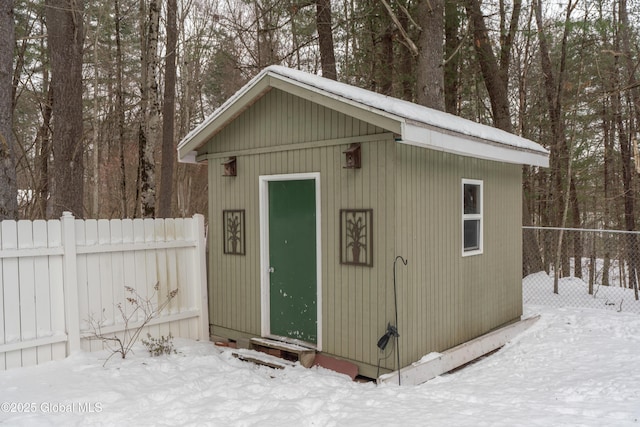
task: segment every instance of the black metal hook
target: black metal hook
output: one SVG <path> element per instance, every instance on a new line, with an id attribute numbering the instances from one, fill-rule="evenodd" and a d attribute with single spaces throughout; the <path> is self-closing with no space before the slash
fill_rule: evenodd
<path id="1" fill-rule="evenodd" d="M 398 385 L 401 385 L 400 364 L 400 357 L 399 334 L 397 328 L 399 327 L 398 320 L 397 294 L 396 275 L 396 265 L 398 258 L 406 267 L 408 261 L 403 258 L 404 257 L 397 255 L 394 261 L 393 273 L 394 287 L 395 316 L 395 327 L 396 347 L 397 364 L 398 376 Z"/>
<path id="2" fill-rule="evenodd" d="M 400 259 L 403 263 L 406 266 L 408 262 L 408 261 L 403 258 L 403 257 L 399 255 L 397 256 L 396 257 L 394 261 L 394 268 L 395 270 L 395 265 L 398 259 Z"/>

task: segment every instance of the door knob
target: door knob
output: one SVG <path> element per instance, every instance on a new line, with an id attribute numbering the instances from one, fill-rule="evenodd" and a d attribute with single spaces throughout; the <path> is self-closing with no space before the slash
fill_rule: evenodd
<path id="1" fill-rule="evenodd" d="M 275 271 L 274 267 L 269 267 L 268 271 L 269 273 L 273 273 Z"/>

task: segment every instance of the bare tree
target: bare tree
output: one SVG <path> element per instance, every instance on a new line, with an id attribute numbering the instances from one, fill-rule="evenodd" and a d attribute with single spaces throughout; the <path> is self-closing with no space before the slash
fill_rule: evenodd
<path id="1" fill-rule="evenodd" d="M 77 217 L 83 217 L 84 172 L 83 119 L 82 85 L 83 31 L 83 2 L 76 0 L 46 0 L 46 16 L 52 77 L 51 88 L 54 94 L 52 108 L 53 123 L 52 142 L 54 187 L 51 195 L 53 200 L 52 209 L 52 216 L 60 216 L 63 211 L 70 211 Z"/>
<path id="2" fill-rule="evenodd" d="M 0 3 L 0 41 L 0 220 L 7 219 L 17 219 L 18 214 L 17 197 L 16 164 L 12 127 L 13 73 L 13 55 L 15 39 L 13 8 L 13 0 L 6 0 Z"/>

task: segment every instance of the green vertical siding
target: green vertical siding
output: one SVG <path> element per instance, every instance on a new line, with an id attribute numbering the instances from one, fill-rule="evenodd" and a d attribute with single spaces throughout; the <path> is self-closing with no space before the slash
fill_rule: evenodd
<path id="1" fill-rule="evenodd" d="M 255 335 L 260 335 L 260 263 L 258 179 L 260 175 L 284 174 L 320 171 L 321 181 L 322 280 L 323 351 L 373 365 L 377 363 L 376 340 L 384 331 L 390 309 L 388 262 L 394 251 L 387 245 L 393 244 L 394 214 L 392 209 L 393 189 L 388 187 L 393 181 L 391 160 L 394 154 L 393 140 L 383 140 L 363 144 L 363 160 L 368 166 L 359 170 L 343 169 L 345 145 L 238 157 L 238 177 L 221 177 L 219 162 L 210 159 L 210 303 L 211 321 L 214 331 L 229 330 Z M 345 208 L 374 208 L 375 244 L 373 268 L 339 264 L 339 210 Z M 226 255 L 222 253 L 222 226 L 220 222 L 223 209 L 246 209 L 246 256 Z"/>
<path id="2" fill-rule="evenodd" d="M 380 353 L 375 345 L 389 322 L 394 323 L 393 260 L 399 254 L 408 259 L 408 266 L 398 265 L 399 330 L 403 365 L 413 362 L 428 352 L 444 350 L 517 318 L 521 314 L 520 167 L 448 154 L 398 143 L 383 129 L 276 89 L 272 89 L 218 133 L 207 146 L 209 167 L 210 257 L 209 283 L 210 317 L 214 333 L 233 337 L 261 335 L 259 175 L 320 172 L 322 281 L 322 338 L 323 352 L 356 361 L 365 375 L 375 375 Z M 339 261 L 339 209 L 373 208 L 374 236 L 373 267 L 341 265 Z M 462 258 L 461 253 L 461 178 L 484 180 L 484 254 Z M 246 256 L 226 255 L 222 253 L 222 209 L 246 209 Z M 362 169 L 344 170 L 344 151 L 355 137 L 362 141 Z M 238 176 L 222 177 L 221 161 L 230 155 L 237 155 Z M 383 368 L 395 369 L 395 356 L 382 361 Z"/>
<path id="3" fill-rule="evenodd" d="M 209 156 L 210 220 L 210 317 L 214 333 L 240 336 L 261 334 L 259 194 L 258 182 L 261 175 L 320 172 L 321 220 L 323 352 L 371 365 L 377 364 L 377 338 L 384 332 L 390 307 L 388 258 L 393 254 L 394 226 L 393 197 L 395 143 L 390 135 L 379 128 L 274 89 L 230 124 L 211 141 L 208 150 L 213 153 Z M 370 208 L 374 209 L 375 245 L 373 267 L 348 266 L 339 264 L 339 209 Z M 246 256 L 222 254 L 222 209 L 246 209 Z M 381 133 L 380 140 L 370 136 L 362 145 L 363 168 L 358 170 L 344 169 L 344 152 L 350 143 L 339 139 Z M 223 178 L 220 163 L 226 157 L 214 153 L 237 153 L 238 176 Z M 301 148 L 292 144 L 327 140 L 327 146 Z M 263 152 L 271 146 L 274 152 Z"/>
<path id="4" fill-rule="evenodd" d="M 220 131 L 209 143 L 205 150 L 209 153 L 221 153 L 263 148 L 343 138 L 353 136 L 377 134 L 385 131 L 380 128 L 313 103 L 277 89 L 272 89 L 237 118 Z"/>
<path id="5" fill-rule="evenodd" d="M 396 204 L 398 211 L 396 245 L 399 254 L 409 259 L 408 267 L 398 267 L 399 321 L 403 364 L 407 364 L 432 351 L 441 351 L 464 342 L 499 326 L 517 319 L 521 314 L 521 166 L 481 160 L 399 144 L 396 149 L 398 158 Z M 462 257 L 461 182 L 463 178 L 484 180 L 484 254 Z"/>

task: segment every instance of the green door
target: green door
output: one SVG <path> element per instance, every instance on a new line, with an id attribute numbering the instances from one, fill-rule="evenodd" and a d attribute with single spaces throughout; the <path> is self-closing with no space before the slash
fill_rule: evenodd
<path id="1" fill-rule="evenodd" d="M 270 331 L 272 335 L 294 339 L 317 344 L 317 302 L 316 209 L 315 179 L 268 182 L 269 217 L 269 239 L 270 287 L 269 291 L 270 305 Z"/>

